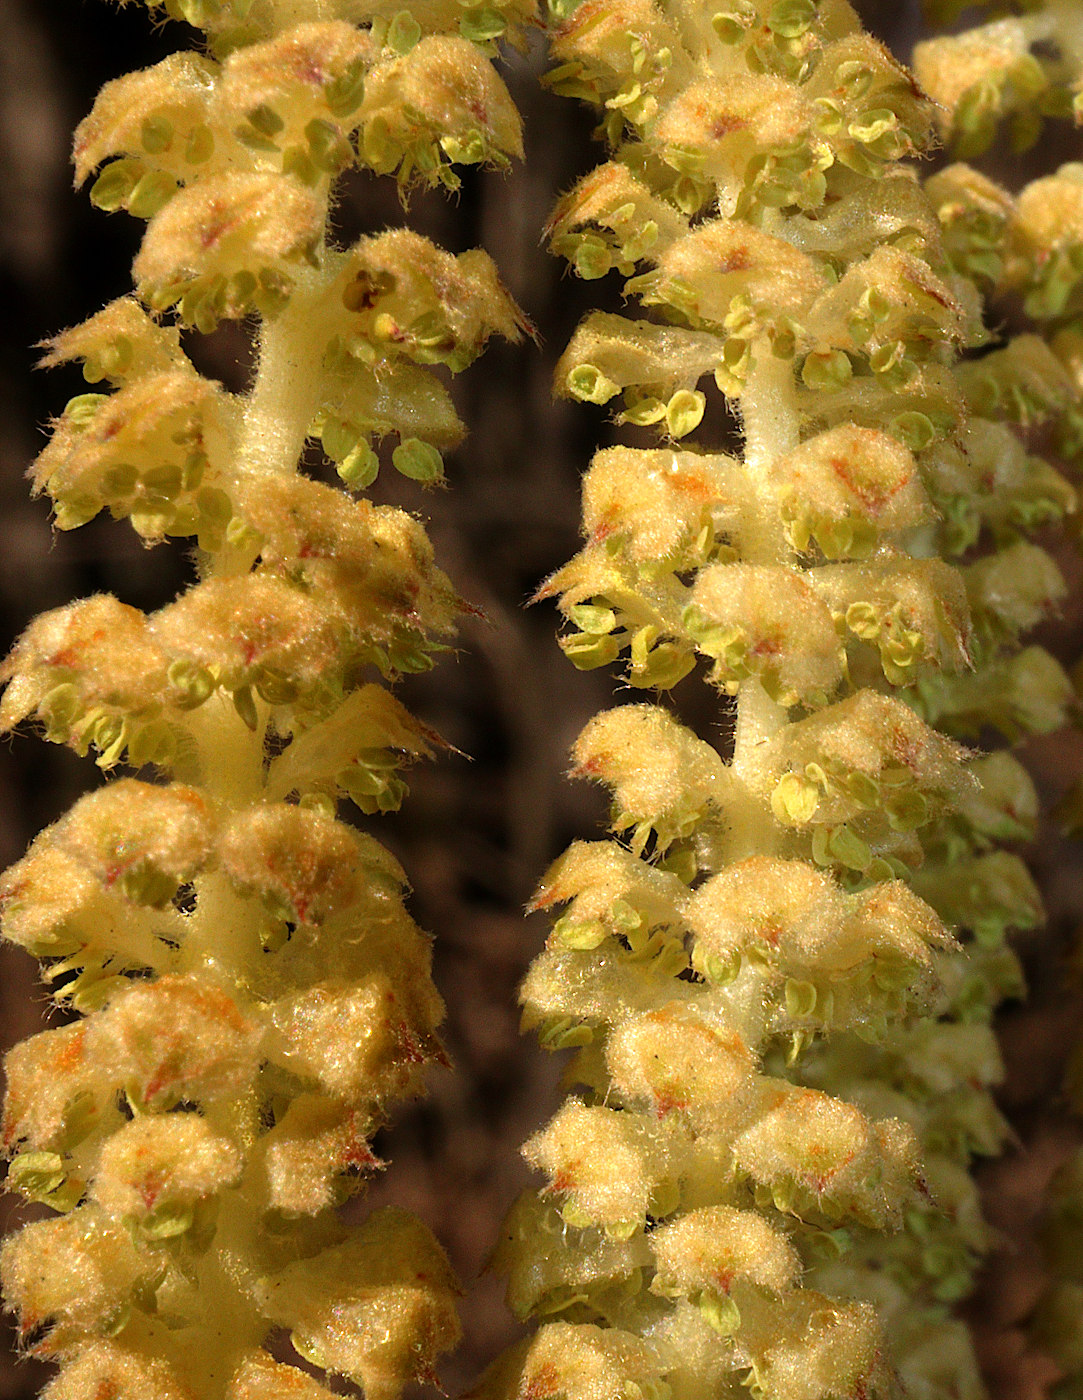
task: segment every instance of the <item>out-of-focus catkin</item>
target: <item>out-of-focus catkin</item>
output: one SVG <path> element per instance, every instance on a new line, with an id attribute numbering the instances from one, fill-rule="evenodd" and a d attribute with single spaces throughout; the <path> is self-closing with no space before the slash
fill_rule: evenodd
<path id="1" fill-rule="evenodd" d="M 1027 164 L 1030 181 L 1011 191 L 990 179 L 979 158 L 988 153 L 996 174 L 996 143 L 1006 138 L 1015 152 L 1029 151 L 1047 131 L 1054 144 L 1066 121 L 1083 122 L 1083 16 L 1078 6 L 1055 0 L 1036 0 L 1032 5 L 998 4 L 980 10 L 985 22 L 919 45 L 914 54 L 918 74 L 940 104 L 940 128 L 958 160 L 929 182 L 952 262 L 972 280 L 1016 333 L 1007 346 L 971 368 L 969 392 L 983 413 L 1009 424 L 1015 434 L 1078 464 L 1083 446 L 1083 322 L 1083 168 L 1073 161 L 1044 172 L 1035 156 Z M 1048 1392 L 1059 1400 L 1078 1395 L 1083 1367 L 1083 1307 L 1078 1248 L 1083 1196 L 1080 1155 L 1078 1150 L 1053 1174 L 1039 1231 L 1049 1276 L 1026 1323 L 1029 1345 L 1060 1370 Z M 1037 648 L 1032 648 L 950 699 L 945 714 L 974 728 L 989 719 L 1010 736 L 1055 727 L 1049 699 L 1055 672 Z M 998 919 L 1023 928 L 1041 921 L 1041 905 L 1020 864 L 1000 854 L 966 862 L 966 883 L 960 890 L 958 868 L 941 867 L 938 882 L 943 895 L 970 913 L 976 930 L 995 935 Z M 1064 591 L 1039 550 L 1016 544 L 970 570 L 989 629 L 1028 626 L 1033 606 Z M 1049 510 L 1052 479 L 1040 457 L 1023 458 L 1016 447 L 1013 476 L 1022 464 L 1037 489 L 1027 512 L 1037 520 Z M 1083 785 L 1077 780 L 1062 798 L 1057 814 L 1066 833 L 1078 837 L 1083 828 Z M 1067 1107 L 1077 1115 L 1082 1105 L 1079 1044 L 1071 1052 L 1063 1091 Z M 1078 692 L 1081 677 L 1078 665 L 1072 675 Z"/>

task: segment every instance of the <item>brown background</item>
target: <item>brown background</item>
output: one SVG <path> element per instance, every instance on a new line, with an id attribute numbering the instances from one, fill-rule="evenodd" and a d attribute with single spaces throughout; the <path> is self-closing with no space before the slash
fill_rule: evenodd
<path id="1" fill-rule="evenodd" d="M 479 1275 L 505 1209 L 527 1178 L 517 1146 L 557 1105 L 559 1065 L 518 1034 L 514 990 L 546 929 L 520 911 L 547 862 L 571 839 L 596 833 L 604 811 L 599 793 L 565 780 L 566 753 L 583 723 L 616 693 L 606 676 L 576 674 L 555 646 L 552 606 L 524 609 L 529 594 L 577 547 L 578 475 L 608 429 L 602 412 L 552 403 L 549 390 L 553 364 L 581 313 L 613 288 L 571 280 L 540 246 L 540 231 L 554 197 L 598 158 L 586 114 L 540 90 L 542 45 L 511 66 L 509 82 L 527 123 L 527 161 L 508 175 L 470 178 L 457 202 L 417 196 L 409 220 L 455 252 L 480 243 L 494 255 L 509 286 L 540 331 L 541 346 L 495 347 L 458 383 L 457 398 L 473 433 L 449 469 L 451 490 L 423 495 L 409 483 L 381 480 L 376 492 L 426 517 L 442 565 L 489 620 L 463 626 L 460 653 L 404 687 L 407 703 L 469 757 L 417 771 L 403 813 L 381 821 L 377 832 L 401 857 L 414 882 L 414 913 L 438 937 L 437 979 L 449 1006 L 447 1036 L 455 1071 L 434 1078 L 430 1100 L 404 1110 L 378 1147 L 392 1162 L 367 1199 L 414 1208 L 439 1232 L 468 1286 L 466 1347 L 444 1373 L 453 1394 L 515 1334 L 495 1280 Z M 66 161 L 70 133 L 106 79 L 155 61 L 185 41 L 180 26 L 154 31 L 141 4 L 119 9 L 89 0 L 0 0 L 0 644 L 5 648 L 35 613 L 100 589 L 146 609 L 170 600 L 191 576 L 182 550 L 143 549 L 126 526 L 97 522 L 68 536 L 51 537 L 46 505 L 29 500 L 23 473 L 43 442 L 43 425 L 82 384 L 76 373 L 34 374 L 31 346 L 127 290 L 138 228 L 132 220 L 95 213 L 71 188 Z M 1044 1182 L 1074 1136 L 1057 1093 L 1063 1049 L 1078 1032 L 1078 1005 L 1062 989 L 1061 962 L 1083 905 L 1078 848 L 1049 834 L 1030 854 L 1052 908 L 1049 931 L 1029 940 L 1032 1003 L 1004 1015 L 1004 1036 L 1012 1066 L 1003 1099 L 1018 1127 L 1021 1145 L 988 1173 L 990 1214 L 1006 1236 L 977 1308 L 992 1383 L 999 1396 L 1033 1394 L 1049 1369 L 1023 1352 L 1018 1324 L 1041 1281 L 1029 1233 Z M 20 856 L 31 837 L 97 778 L 92 765 L 22 734 L 0 748 L 0 868 Z M 0 950 L 0 1040 L 5 1048 L 43 1024 L 48 1011 L 28 958 Z M 339 215 L 343 237 L 403 221 L 391 183 L 357 179 L 348 190 Z M 1031 764 L 1046 796 L 1056 797 L 1083 766 L 1083 742 L 1073 734 L 1030 745 Z M 202 368 L 239 390 L 250 363 L 242 331 L 227 328 L 190 348 Z M 917 28 L 916 0 L 859 4 L 868 25 L 903 55 Z M 1083 651 L 1083 609 L 1075 597 L 1046 638 L 1066 660 Z M 709 736 L 721 709 L 694 679 L 675 692 L 681 712 Z M 33 1394 L 44 1369 L 0 1362 L 0 1400 Z M 1008 177 L 1019 179 L 1023 165 L 1001 163 Z"/>

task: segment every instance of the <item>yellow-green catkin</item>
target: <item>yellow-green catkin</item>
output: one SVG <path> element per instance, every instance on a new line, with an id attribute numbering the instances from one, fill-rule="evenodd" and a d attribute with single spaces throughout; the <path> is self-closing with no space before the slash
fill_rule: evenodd
<path id="1" fill-rule="evenodd" d="M 970 23 L 958 33 L 926 39 L 915 47 L 914 62 L 916 76 L 937 104 L 937 123 L 960 157 L 969 159 L 989 152 L 995 142 L 1007 144 L 1015 153 L 1028 150 L 1038 141 L 1048 121 L 1083 116 L 1083 14 L 1074 0 L 925 0 L 925 8 L 934 25 L 952 23 L 962 14 Z"/>
<path id="2" fill-rule="evenodd" d="M 1053 1400 L 1077 1400 L 1083 1385 L 1083 1259 L 1080 1248 L 1083 1241 L 1083 1150 L 1077 1149 L 1054 1175 L 1047 1193 L 1041 1231 L 1041 1241 L 1049 1278 L 1030 1320 L 1030 1340 L 1060 1368 L 1060 1376 L 1048 1391 Z M 1082 1103 L 1077 1075 L 1071 1086 L 1072 1107 L 1078 1114 Z"/>
<path id="3" fill-rule="evenodd" d="M 1017 151 L 1033 147 L 1050 119 L 1083 120 L 1083 13 L 1077 5 L 1040 0 L 1032 4 L 993 6 L 971 28 L 919 45 L 914 55 L 918 75 L 939 103 L 939 124 L 953 155 L 961 157 L 928 182 L 953 266 L 969 278 L 987 302 L 989 323 L 1012 326 L 1015 335 L 967 371 L 966 393 L 978 412 L 1006 426 L 1011 447 L 1035 487 L 1030 504 L 1020 500 L 1012 517 L 991 520 L 998 552 L 976 562 L 969 571 L 984 606 L 987 637 L 1028 626 L 1065 591 L 1063 581 L 1044 553 L 1010 538 L 1062 514 L 1068 496 L 1045 457 L 1078 465 L 1083 449 L 1083 168 L 1071 161 L 1010 191 L 990 177 L 978 159 L 988 151 L 996 175 L 994 136 L 1006 136 Z M 1082 1371 L 1083 1299 L 1077 1250 L 1083 1199 L 1080 1155 L 1076 1152 L 1053 1178 L 1046 1203 L 1043 1242 L 1050 1278 L 1030 1321 L 1030 1341 L 1062 1371 L 1049 1393 L 1062 1400 L 1079 1394 Z M 1038 647 L 1031 647 L 933 702 L 945 719 L 971 729 L 990 723 L 1011 740 L 1055 728 L 1074 693 L 1061 672 Z M 1005 929 L 1040 923 L 1042 906 L 1020 863 L 1001 852 L 965 862 L 963 883 L 947 849 L 945 863 L 931 873 L 944 895 L 969 908 L 977 937 L 994 946 Z M 1059 805 L 1063 829 L 1077 837 L 1083 828 L 1083 785 L 1075 783 Z M 1078 1114 L 1082 1103 L 1079 1048 L 1070 1059 L 1065 1091 L 1068 1106 Z M 1033 826 L 1033 805 L 1024 824 Z"/>
<path id="4" fill-rule="evenodd" d="M 621 663 L 627 684 L 665 692 L 702 665 L 734 732 L 716 748 L 656 704 L 626 704 L 594 718 L 575 745 L 575 771 L 612 791 L 612 840 L 576 843 L 543 879 L 537 907 L 566 906 L 523 986 L 524 1019 L 550 1048 L 577 1047 L 565 1079 L 573 1095 L 523 1150 L 547 1183 L 515 1204 L 496 1255 L 516 1315 L 542 1319 L 538 1332 L 489 1370 L 477 1393 L 487 1399 L 759 1396 L 777 1400 L 982 1393 L 968 1331 L 950 1315 L 990 1241 L 967 1165 L 1006 1134 L 989 1090 L 1001 1074 L 991 1010 L 1021 984 L 1005 935 L 1042 917 L 1023 862 L 996 847 L 1033 831 L 1037 801 L 1026 771 L 1006 752 L 978 759 L 956 741 L 992 724 L 1010 740 L 1063 723 L 1072 687 L 1052 657 L 1018 639 L 1059 601 L 1064 580 L 1028 533 L 1075 508 L 1072 486 L 1029 448 L 1024 430 L 1053 416 L 1070 425 L 1076 393 L 1068 368 L 1034 335 L 992 347 L 982 310 L 992 266 L 964 261 L 943 186 L 926 194 L 907 159 L 932 144 L 935 111 L 909 73 L 862 28 L 846 0 L 585 0 L 553 7 L 554 89 L 597 105 L 612 156 L 561 200 L 551 222 L 552 247 L 588 280 L 616 272 L 645 315 L 588 314 L 556 370 L 558 393 L 617 409 L 617 423 L 656 430 L 660 446 L 601 450 L 583 480 L 583 550 L 544 585 L 569 623 L 561 646 L 581 669 Z M 744 430 L 740 460 L 710 441 L 723 397 Z M 1003 258 L 1000 230 L 980 247 Z"/>
<path id="5" fill-rule="evenodd" d="M 111 778 L 40 836 L 0 883 L 3 935 L 39 958 L 56 1002 L 80 1015 L 21 1044 L 7 1055 L 3 1134 L 11 1186 L 56 1212 L 11 1236 L 0 1255 L 4 1292 L 26 1351 L 60 1364 L 48 1400 L 261 1400 L 328 1397 L 328 1388 L 263 1344 L 285 1334 L 300 1357 L 384 1400 L 423 1380 L 458 1335 L 455 1278 L 428 1227 L 396 1208 L 347 1226 L 335 1210 L 378 1165 L 369 1144 L 394 1100 L 421 1093 L 426 1067 L 444 1060 L 436 1032 L 444 1010 L 430 977 L 430 943 L 404 907 L 405 874 L 386 849 L 337 815 L 395 809 L 405 792 L 401 769 L 439 744 L 381 682 L 430 666 L 462 607 L 416 518 L 318 483 L 298 471 L 305 444 L 319 442 L 349 488 L 371 484 L 383 452 L 402 474 L 431 483 L 464 430 L 436 368 L 462 369 L 494 334 L 517 337 L 521 321 L 486 253 L 447 254 L 405 228 L 336 246 L 327 225 L 336 178 L 351 166 L 454 189 L 457 164 L 501 164 L 522 152 L 518 114 L 491 63 L 498 37 L 520 41 L 528 5 L 438 3 L 385 12 L 347 0 L 166 0 L 149 11 L 196 27 L 197 47 L 106 85 L 75 138 L 76 172 L 96 203 L 149 221 L 134 267 L 135 291 L 51 342 L 45 362 L 81 361 L 92 390 L 70 401 L 31 474 L 65 530 L 108 510 L 151 544 L 172 537 L 195 546 L 200 581 L 153 615 L 99 594 L 34 620 L 4 664 L 0 730 L 28 723 L 97 763 Z M 195 370 L 180 335 L 244 316 L 258 322 L 258 366 L 251 392 L 237 397 Z"/>

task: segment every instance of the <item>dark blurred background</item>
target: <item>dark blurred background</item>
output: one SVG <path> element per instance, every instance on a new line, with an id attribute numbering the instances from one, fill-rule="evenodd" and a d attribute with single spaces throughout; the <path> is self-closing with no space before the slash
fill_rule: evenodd
<path id="1" fill-rule="evenodd" d="M 404 686 L 404 700 L 466 755 L 416 770 L 404 810 L 373 828 L 400 856 L 414 884 L 414 915 L 437 936 L 437 981 L 449 1005 L 447 1039 L 455 1070 L 435 1077 L 426 1103 L 403 1108 L 377 1148 L 392 1161 L 367 1198 L 413 1208 L 437 1230 L 467 1284 L 465 1348 L 444 1372 L 454 1394 L 515 1335 L 497 1281 L 480 1273 L 508 1203 L 527 1180 L 517 1147 L 557 1106 L 559 1064 L 517 1034 L 516 986 L 545 935 L 545 924 L 520 912 L 547 863 L 572 839 L 596 834 L 605 815 L 600 793 L 564 778 L 568 749 L 585 721 L 617 693 L 605 674 L 577 674 L 556 649 L 553 606 L 524 607 L 539 582 L 578 547 L 578 476 L 610 430 L 603 411 L 552 403 L 552 368 L 580 315 L 615 289 L 571 279 L 540 245 L 541 230 L 555 196 L 599 159 L 587 115 L 537 85 L 546 63 L 540 42 L 526 59 L 512 58 L 507 77 L 526 122 L 527 159 L 506 175 L 473 175 L 455 201 L 420 194 L 410 203 L 409 222 L 454 252 L 482 244 L 540 333 L 540 345 L 493 346 L 454 390 L 471 435 L 449 466 L 450 489 L 427 494 L 386 472 L 374 494 L 424 516 L 443 566 L 488 621 L 467 620 L 457 654 Z M 125 291 L 141 225 L 97 212 L 70 186 L 69 135 L 105 80 L 156 61 L 189 39 L 180 25 L 154 29 L 142 4 L 119 8 L 92 0 L 0 0 L 0 646 L 6 648 L 34 614 L 103 589 L 147 610 L 171 600 L 192 576 L 182 549 L 144 549 L 126 525 L 98 521 L 69 535 L 52 535 L 47 504 L 29 499 L 24 473 L 43 443 L 44 425 L 83 383 L 76 372 L 34 373 L 34 345 Z M 1077 850 L 1050 833 L 1031 854 L 1051 907 L 1050 929 L 1026 951 L 1035 994 L 1004 1017 L 1012 1067 L 1003 1100 L 1019 1126 L 1020 1144 L 989 1176 L 989 1212 L 1006 1237 L 978 1308 L 991 1382 L 999 1395 L 1036 1394 L 1048 1370 L 1026 1352 L 1018 1326 L 1041 1283 L 1030 1232 L 1045 1180 L 1074 1138 L 1056 1093 L 1064 1047 L 1080 1029 L 1077 1003 L 1061 990 L 1060 964 L 1083 904 Z M 91 763 L 22 734 L 0 747 L 0 868 L 19 857 L 36 831 L 59 816 L 98 777 Z M 28 957 L 0 949 L 0 1040 L 4 1049 L 44 1024 L 48 1010 Z M 404 221 L 392 182 L 357 178 L 338 211 L 343 237 Z M 252 358 L 241 328 L 227 327 L 189 347 L 201 370 L 243 389 Z M 1029 745 L 1029 760 L 1045 795 L 1055 798 L 1083 766 L 1083 741 L 1073 734 Z M 858 6 L 870 28 L 904 56 L 917 32 L 917 0 L 867 0 Z M 680 711 L 708 737 L 723 720 L 718 706 L 694 679 L 675 692 Z M 1078 586 L 1072 602 L 1044 639 L 1067 661 L 1083 650 Z M 33 1394 L 45 1368 L 0 1361 L 0 1400 Z"/>

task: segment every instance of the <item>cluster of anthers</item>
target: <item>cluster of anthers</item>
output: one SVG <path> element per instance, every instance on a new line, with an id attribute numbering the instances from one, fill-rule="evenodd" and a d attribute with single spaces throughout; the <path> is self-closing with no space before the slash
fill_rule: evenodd
<path id="1" fill-rule="evenodd" d="M 57 1213 L 27 1225 L 4 1244 L 0 1269 L 24 1349 L 61 1364 L 49 1400 L 328 1397 L 299 1359 L 356 1381 L 375 1400 L 425 1377 L 458 1335 L 455 1278 L 428 1228 L 395 1208 L 348 1226 L 336 1209 L 378 1165 L 370 1144 L 395 1099 L 420 1093 L 426 1066 L 443 1061 L 429 941 L 404 907 L 405 873 L 385 848 L 337 816 L 347 801 L 368 815 L 397 807 L 405 789 L 399 770 L 440 742 L 378 681 L 431 666 L 463 606 L 414 516 L 347 495 L 298 472 L 305 444 L 317 440 L 350 488 L 373 482 L 383 438 L 395 469 L 429 483 L 464 430 L 435 367 L 464 368 L 494 333 L 516 338 L 523 323 L 484 252 L 450 255 L 403 228 L 337 246 L 328 216 L 337 177 L 353 166 L 455 188 L 455 164 L 505 161 L 521 152 L 519 117 L 490 63 L 498 35 L 517 41 L 530 11 L 520 3 L 438 3 L 387 12 L 349 0 L 165 0 L 165 14 L 204 30 L 205 45 L 108 84 L 76 135 L 75 166 L 97 205 L 149 220 L 134 269 L 136 291 L 51 342 L 46 364 L 80 360 L 93 390 L 70 401 L 31 474 L 67 530 L 107 510 L 151 544 L 172 536 L 195 545 L 200 580 L 176 601 L 149 616 L 110 596 L 93 596 L 34 620 L 4 666 L 0 729 L 29 722 L 116 775 L 40 835 L 0 884 L 3 936 L 39 956 L 56 1004 L 77 1014 L 10 1051 L 2 1132 L 10 1186 Z M 259 318 L 258 366 L 251 392 L 237 397 L 195 370 L 183 338 L 236 317 Z"/>

